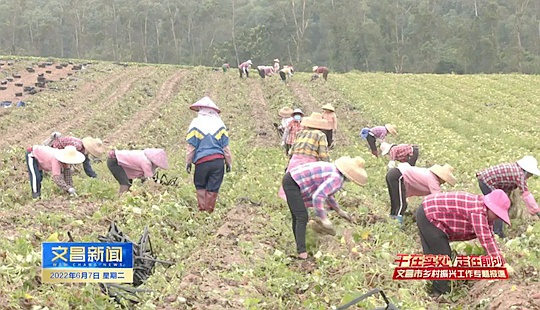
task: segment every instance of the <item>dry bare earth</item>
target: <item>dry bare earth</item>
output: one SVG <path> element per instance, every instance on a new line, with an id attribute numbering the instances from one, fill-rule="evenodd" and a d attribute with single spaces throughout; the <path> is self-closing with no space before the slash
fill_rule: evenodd
<path id="1" fill-rule="evenodd" d="M 264 98 L 260 82 L 258 79 L 248 79 L 247 81 L 251 90 L 249 106 L 250 104 L 252 108 L 251 115 L 252 119 L 256 120 L 255 134 L 256 136 L 255 143 L 259 146 L 278 146 L 278 140 L 273 137 L 274 130 L 272 127 L 272 118 L 270 115 L 268 107 Z"/>

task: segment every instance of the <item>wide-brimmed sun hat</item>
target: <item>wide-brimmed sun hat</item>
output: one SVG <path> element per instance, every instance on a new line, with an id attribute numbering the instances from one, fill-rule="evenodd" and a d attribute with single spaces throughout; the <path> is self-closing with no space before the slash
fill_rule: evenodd
<path id="1" fill-rule="evenodd" d="M 339 158 L 334 162 L 339 171 L 348 179 L 359 185 L 364 186 L 367 182 L 368 178 L 367 173 L 364 167 L 365 161 L 360 157 L 352 158 L 348 156 L 344 156 Z"/>
<path id="2" fill-rule="evenodd" d="M 218 112 L 218 113 L 222 112 L 220 110 L 214 102 L 207 96 L 206 96 L 199 100 L 195 103 L 190 106 L 190 110 L 191 109 L 195 111 L 199 111 L 200 108 L 209 108 L 214 110 Z"/>
<path id="3" fill-rule="evenodd" d="M 521 159 L 517 161 L 518 165 L 524 170 L 534 175 L 540 176 L 540 169 L 539 171 L 537 160 L 532 156 L 526 156 Z"/>
<path id="4" fill-rule="evenodd" d="M 453 174 L 454 168 L 448 164 L 446 164 L 443 166 L 437 165 L 433 165 L 430 169 L 430 171 L 440 178 L 452 186 L 454 186 L 455 185 L 457 180 Z"/>
<path id="5" fill-rule="evenodd" d="M 380 147 L 382 152 L 382 155 L 386 155 L 388 154 L 390 150 L 393 145 L 393 144 L 388 143 L 386 142 L 382 142 Z"/>
<path id="6" fill-rule="evenodd" d="M 84 162 L 86 157 L 81 152 L 77 151 L 75 147 L 71 145 L 67 145 L 64 149 L 58 150 L 56 150 L 55 155 L 54 155 L 57 160 L 63 163 L 68 164 L 79 164 Z"/>
<path id="7" fill-rule="evenodd" d="M 167 170 L 169 169 L 169 165 L 166 152 L 164 149 L 158 148 L 153 148 L 149 149 L 144 149 L 144 154 L 154 165 L 163 169 Z"/>
<path id="8" fill-rule="evenodd" d="M 105 149 L 101 140 L 90 137 L 86 137 L 82 139 L 82 142 L 84 147 L 89 153 L 95 157 L 101 157 L 106 150 Z"/>
<path id="9" fill-rule="evenodd" d="M 292 115 L 299 114 L 303 116 L 305 115 L 303 111 L 301 109 L 297 108 L 298 109 L 294 109 L 292 113 Z"/>
<path id="10" fill-rule="evenodd" d="M 274 59 L 274 63 L 275 62 L 279 63 L 280 62 L 279 59 L 275 58 L 277 59 Z"/>
<path id="11" fill-rule="evenodd" d="M 253 63 L 251 62 L 253 61 L 249 60 L 246 62 L 251 65 Z"/>
<path id="12" fill-rule="evenodd" d="M 293 113 L 293 109 L 289 107 L 284 107 L 279 110 L 278 115 L 284 118 L 286 118 L 291 117 Z"/>
<path id="13" fill-rule="evenodd" d="M 395 125 L 391 124 L 385 124 L 385 127 L 388 131 L 389 132 L 393 135 L 396 136 L 397 134 L 397 129 Z"/>
<path id="14" fill-rule="evenodd" d="M 316 71 L 318 68 L 318 66 L 313 66 L 312 70 L 313 68 L 313 71 Z"/>
<path id="15" fill-rule="evenodd" d="M 314 112 L 308 117 L 304 117 L 302 120 L 301 124 L 302 126 L 312 128 L 324 130 L 330 130 L 332 129 L 328 121 L 322 118 L 322 114 Z"/>
<path id="16" fill-rule="evenodd" d="M 322 106 L 323 111 L 324 110 L 326 110 L 330 111 L 335 112 L 335 108 L 330 104 L 326 104 Z"/>
<path id="17" fill-rule="evenodd" d="M 499 189 L 497 189 L 483 197 L 484 204 L 494 213 L 502 220 L 510 226 L 511 225 L 508 212 L 511 205 L 510 199 L 504 191 Z"/>

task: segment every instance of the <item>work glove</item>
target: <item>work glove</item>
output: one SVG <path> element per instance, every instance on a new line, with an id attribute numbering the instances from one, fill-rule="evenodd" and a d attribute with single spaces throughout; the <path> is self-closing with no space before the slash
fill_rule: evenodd
<path id="1" fill-rule="evenodd" d="M 338 212 L 338 215 L 342 218 L 346 220 L 351 223 L 353 222 L 352 219 L 352 218 L 347 212 L 340 209 Z"/>
<path id="2" fill-rule="evenodd" d="M 69 188 L 68 191 L 68 192 L 70 195 L 74 195 L 76 192 L 77 191 L 73 188 Z"/>
<path id="3" fill-rule="evenodd" d="M 186 164 L 186 171 L 189 175 L 191 172 L 191 168 L 192 164 L 191 163 L 187 163 L 189 164 Z"/>
<path id="4" fill-rule="evenodd" d="M 231 172 L 232 168 L 232 165 L 230 164 L 226 164 L 226 171 L 227 173 Z"/>

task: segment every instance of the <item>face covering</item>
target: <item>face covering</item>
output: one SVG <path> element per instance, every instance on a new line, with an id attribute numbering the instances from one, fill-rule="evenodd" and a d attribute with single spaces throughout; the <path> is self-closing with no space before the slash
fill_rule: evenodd
<path id="1" fill-rule="evenodd" d="M 300 121 L 301 119 L 301 115 L 295 115 L 294 118 L 296 121 Z"/>

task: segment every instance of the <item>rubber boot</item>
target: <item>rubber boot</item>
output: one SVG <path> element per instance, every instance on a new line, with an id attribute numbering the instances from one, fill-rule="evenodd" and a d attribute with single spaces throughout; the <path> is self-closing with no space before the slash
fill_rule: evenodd
<path id="1" fill-rule="evenodd" d="M 206 197 L 207 193 L 205 189 L 199 189 L 197 190 L 196 190 L 198 206 L 199 211 L 206 211 L 207 208 L 206 203 L 207 199 Z"/>
<path id="2" fill-rule="evenodd" d="M 211 214 L 214 210 L 218 196 L 218 193 L 216 192 L 211 192 L 207 191 L 206 194 L 206 203 L 207 211 Z"/>
<path id="3" fill-rule="evenodd" d="M 120 187 L 118 195 L 119 197 L 123 195 L 122 194 L 128 191 L 129 191 L 130 186 L 126 185 L 120 185 Z"/>

